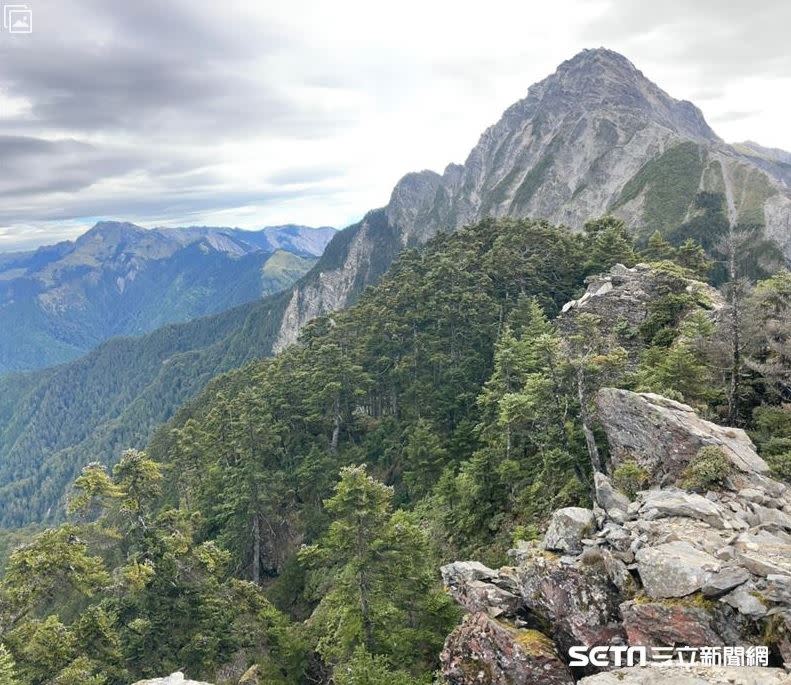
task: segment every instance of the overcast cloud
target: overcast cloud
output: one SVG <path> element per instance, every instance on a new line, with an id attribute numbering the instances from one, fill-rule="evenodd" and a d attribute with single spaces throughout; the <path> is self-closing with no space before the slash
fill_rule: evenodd
<path id="1" fill-rule="evenodd" d="M 405 172 L 462 161 L 483 130 L 538 80 L 581 49 L 603 45 L 623 53 L 671 95 L 698 103 L 714 129 L 729 142 L 752 139 L 766 146 L 791 149 L 791 56 L 787 36 L 791 10 L 788 0 L 665 0 L 661 4 L 634 0 L 573 0 L 470 3 L 427 0 L 392 3 L 292 0 L 288 3 L 182 0 L 31 0 L 34 34 L 0 36 L 0 251 L 72 238 L 100 219 L 125 219 L 145 225 L 231 225 L 249 228 L 288 222 L 344 227 L 371 208 L 385 204 L 392 186 Z"/>

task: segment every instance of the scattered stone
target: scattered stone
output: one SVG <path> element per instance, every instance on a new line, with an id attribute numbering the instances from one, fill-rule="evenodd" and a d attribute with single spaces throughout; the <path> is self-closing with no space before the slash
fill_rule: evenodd
<path id="1" fill-rule="evenodd" d="M 685 517 L 703 521 L 715 528 L 724 529 L 726 519 L 725 512 L 713 501 L 695 493 L 686 492 L 677 488 L 662 489 L 643 492 L 641 513 L 644 519 L 650 520 L 660 517 Z"/>
<path id="2" fill-rule="evenodd" d="M 757 576 L 780 575 L 791 575 L 791 546 L 779 537 L 764 530 L 758 530 L 740 535 L 734 543 L 737 561 L 749 571 Z"/>
<path id="3" fill-rule="evenodd" d="M 552 516 L 544 538 L 543 547 L 548 550 L 577 553 L 581 551 L 583 538 L 589 537 L 596 529 L 595 515 L 591 510 L 579 507 L 568 507 L 556 510 Z"/>
<path id="4" fill-rule="evenodd" d="M 742 615 L 752 618 L 761 618 L 767 615 L 768 611 L 766 606 L 757 596 L 757 591 L 755 587 L 751 582 L 740 586 L 731 592 L 722 597 L 720 601 L 725 603 L 736 609 Z"/>
<path id="5" fill-rule="evenodd" d="M 791 606 L 791 576 L 775 574 L 769 574 L 766 579 L 766 586 L 763 592 L 764 597 L 769 601 L 781 603 Z"/>
<path id="6" fill-rule="evenodd" d="M 601 472 L 594 473 L 594 483 L 597 503 L 606 513 L 610 519 L 619 523 L 623 523 L 627 518 L 630 501 L 628 497 L 613 486 L 609 478 Z"/>
<path id="7" fill-rule="evenodd" d="M 748 581 L 751 577 L 750 573 L 743 568 L 738 566 L 728 566 L 722 568 L 720 571 L 710 574 L 701 588 L 703 595 L 707 597 L 717 597 Z"/>
<path id="8" fill-rule="evenodd" d="M 648 595 L 654 598 L 682 597 L 700 589 L 706 581 L 709 571 L 718 571 L 722 564 L 711 555 L 696 549 L 686 542 L 676 541 L 653 547 L 645 547 L 639 550 L 636 555 L 641 580 Z"/>
<path id="9" fill-rule="evenodd" d="M 519 589 L 515 579 L 489 568 L 478 562 L 470 562 L 455 562 L 442 567 L 441 572 L 444 583 L 457 602 L 469 612 L 486 612 L 491 618 L 516 616 L 523 602 L 518 594 Z"/>
<path id="10" fill-rule="evenodd" d="M 767 499 L 765 494 L 763 491 L 756 488 L 744 488 L 737 493 L 740 499 L 759 504 L 764 504 Z"/>
<path id="11" fill-rule="evenodd" d="M 517 628 L 491 618 L 483 612 L 468 615 L 448 637 L 440 657 L 442 674 L 449 685 L 533 685 L 538 682 L 544 685 L 572 685 L 574 681 L 567 666 L 560 658 L 551 640 L 538 631 Z"/>
<path id="12" fill-rule="evenodd" d="M 752 510 L 758 519 L 756 525 L 773 526 L 791 530 L 791 515 L 788 514 L 778 509 L 765 507 L 757 504 L 752 504 Z"/>

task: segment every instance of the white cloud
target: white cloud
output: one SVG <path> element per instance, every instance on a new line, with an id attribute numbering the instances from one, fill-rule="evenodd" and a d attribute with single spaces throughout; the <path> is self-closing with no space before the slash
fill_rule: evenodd
<path id="1" fill-rule="evenodd" d="M 194 0 L 36 0 L 34 35 L 0 37 L 0 136 L 62 141 L 21 160 L 16 193 L 6 195 L 0 211 L 0 249 L 74 236 L 98 217 L 123 218 L 147 225 L 225 224 L 249 227 L 288 222 L 344 225 L 386 202 L 393 185 L 405 172 L 462 161 L 482 131 L 533 84 L 581 49 L 603 45 L 622 52 L 671 95 L 695 101 L 721 136 L 728 140 L 755 139 L 764 145 L 791 149 L 791 131 L 785 122 L 791 105 L 790 60 L 785 34 L 791 7 L 785 0 L 742 2 L 668 0 L 653 6 L 639 0 L 561 0 L 551 3 L 493 0 L 487 3 L 411 0 L 388 4 L 357 1 L 294 0 L 289 3 Z"/>

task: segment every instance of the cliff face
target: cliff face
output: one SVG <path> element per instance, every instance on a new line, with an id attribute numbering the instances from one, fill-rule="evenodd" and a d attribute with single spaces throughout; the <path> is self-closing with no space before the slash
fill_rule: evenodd
<path id="1" fill-rule="evenodd" d="M 586 50 L 560 65 L 555 73 L 530 88 L 526 97 L 508 108 L 499 121 L 485 131 L 463 165 L 450 164 L 441 175 L 430 171 L 408 174 L 397 184 L 386 207 L 371 214 L 336 240 L 341 248 L 295 290 L 279 331 L 276 350 L 295 340 L 299 328 L 314 316 L 350 304 L 364 285 L 376 279 L 404 246 L 421 244 L 440 231 L 451 230 L 489 216 L 536 217 L 580 229 L 586 220 L 609 212 L 621 217 L 641 236 L 679 225 L 694 212 L 693 201 L 700 190 L 721 193 L 726 199 L 729 218 L 734 222 L 760 224 L 791 261 L 791 173 L 783 152 L 767 150 L 754 144 L 726 145 L 717 137 L 693 103 L 675 100 L 649 80 L 624 57 L 607 49 Z"/>
<path id="2" fill-rule="evenodd" d="M 642 486 L 629 498 L 603 473 L 596 473 L 596 499 L 593 509 L 569 508 L 556 511 L 541 543 L 520 543 L 510 554 L 514 564 L 495 571 L 475 562 L 456 562 L 441 569 L 449 591 L 470 614 L 449 638 L 442 656 L 444 674 L 452 685 L 530 682 L 521 676 L 541 662 L 551 677 L 547 682 L 571 683 L 582 676 L 585 684 L 716 682 L 749 683 L 785 683 L 782 669 L 763 667 L 723 670 L 712 667 L 627 669 L 596 676 L 597 667 L 568 668 L 570 646 L 646 646 L 659 648 L 740 646 L 745 649 L 768 646 L 767 664 L 791 666 L 791 490 L 767 475 L 767 467 L 744 432 L 705 421 L 689 407 L 660 396 L 606 388 L 597 393 L 598 418 L 607 436 L 615 475 L 625 463 L 642 476 Z M 703 488 L 690 485 L 688 467 L 715 450 L 720 478 Z M 512 642 L 506 649 L 494 649 L 480 637 L 484 632 Z M 503 662 L 503 654 L 519 650 L 525 656 Z"/>

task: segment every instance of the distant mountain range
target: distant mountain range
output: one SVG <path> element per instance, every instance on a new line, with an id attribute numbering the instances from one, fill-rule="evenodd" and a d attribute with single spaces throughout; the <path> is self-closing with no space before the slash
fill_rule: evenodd
<path id="1" fill-rule="evenodd" d="M 74 241 L 66 241 L 30 252 L 0 255 L 0 373 L 41 368 L 76 358 L 113 336 L 142 334 L 169 323 L 180 322 L 224 310 L 286 288 L 309 270 L 336 231 L 331 228 L 312 228 L 294 225 L 271 227 L 259 231 L 206 227 L 144 229 L 131 223 L 101 222 Z"/>
<path id="2" fill-rule="evenodd" d="M 440 231 L 451 231 L 489 215 L 545 218 L 579 230 L 587 219 L 610 213 L 621 216 L 641 239 L 656 230 L 669 234 L 696 216 L 702 190 L 719 199 L 731 222 L 754 224 L 791 261 L 791 166 L 788 153 L 748 143 L 729 147 L 714 133 L 693 103 L 675 100 L 650 81 L 624 57 L 607 49 L 586 50 L 560 65 L 556 72 L 534 86 L 483 134 L 463 165 L 450 164 L 441 175 L 430 171 L 408 174 L 397 184 L 386 207 L 370 211 L 362 221 L 336 234 L 315 266 L 290 289 L 206 318 L 161 328 L 139 338 L 110 340 L 83 358 L 57 368 L 0 379 L 0 526 L 58 518 L 64 489 L 83 464 L 91 460 L 114 461 L 124 447 L 142 447 L 154 429 L 217 374 L 274 352 L 295 341 L 302 326 L 315 317 L 352 304 L 366 286 L 376 282 L 403 248 L 420 245 Z"/>

